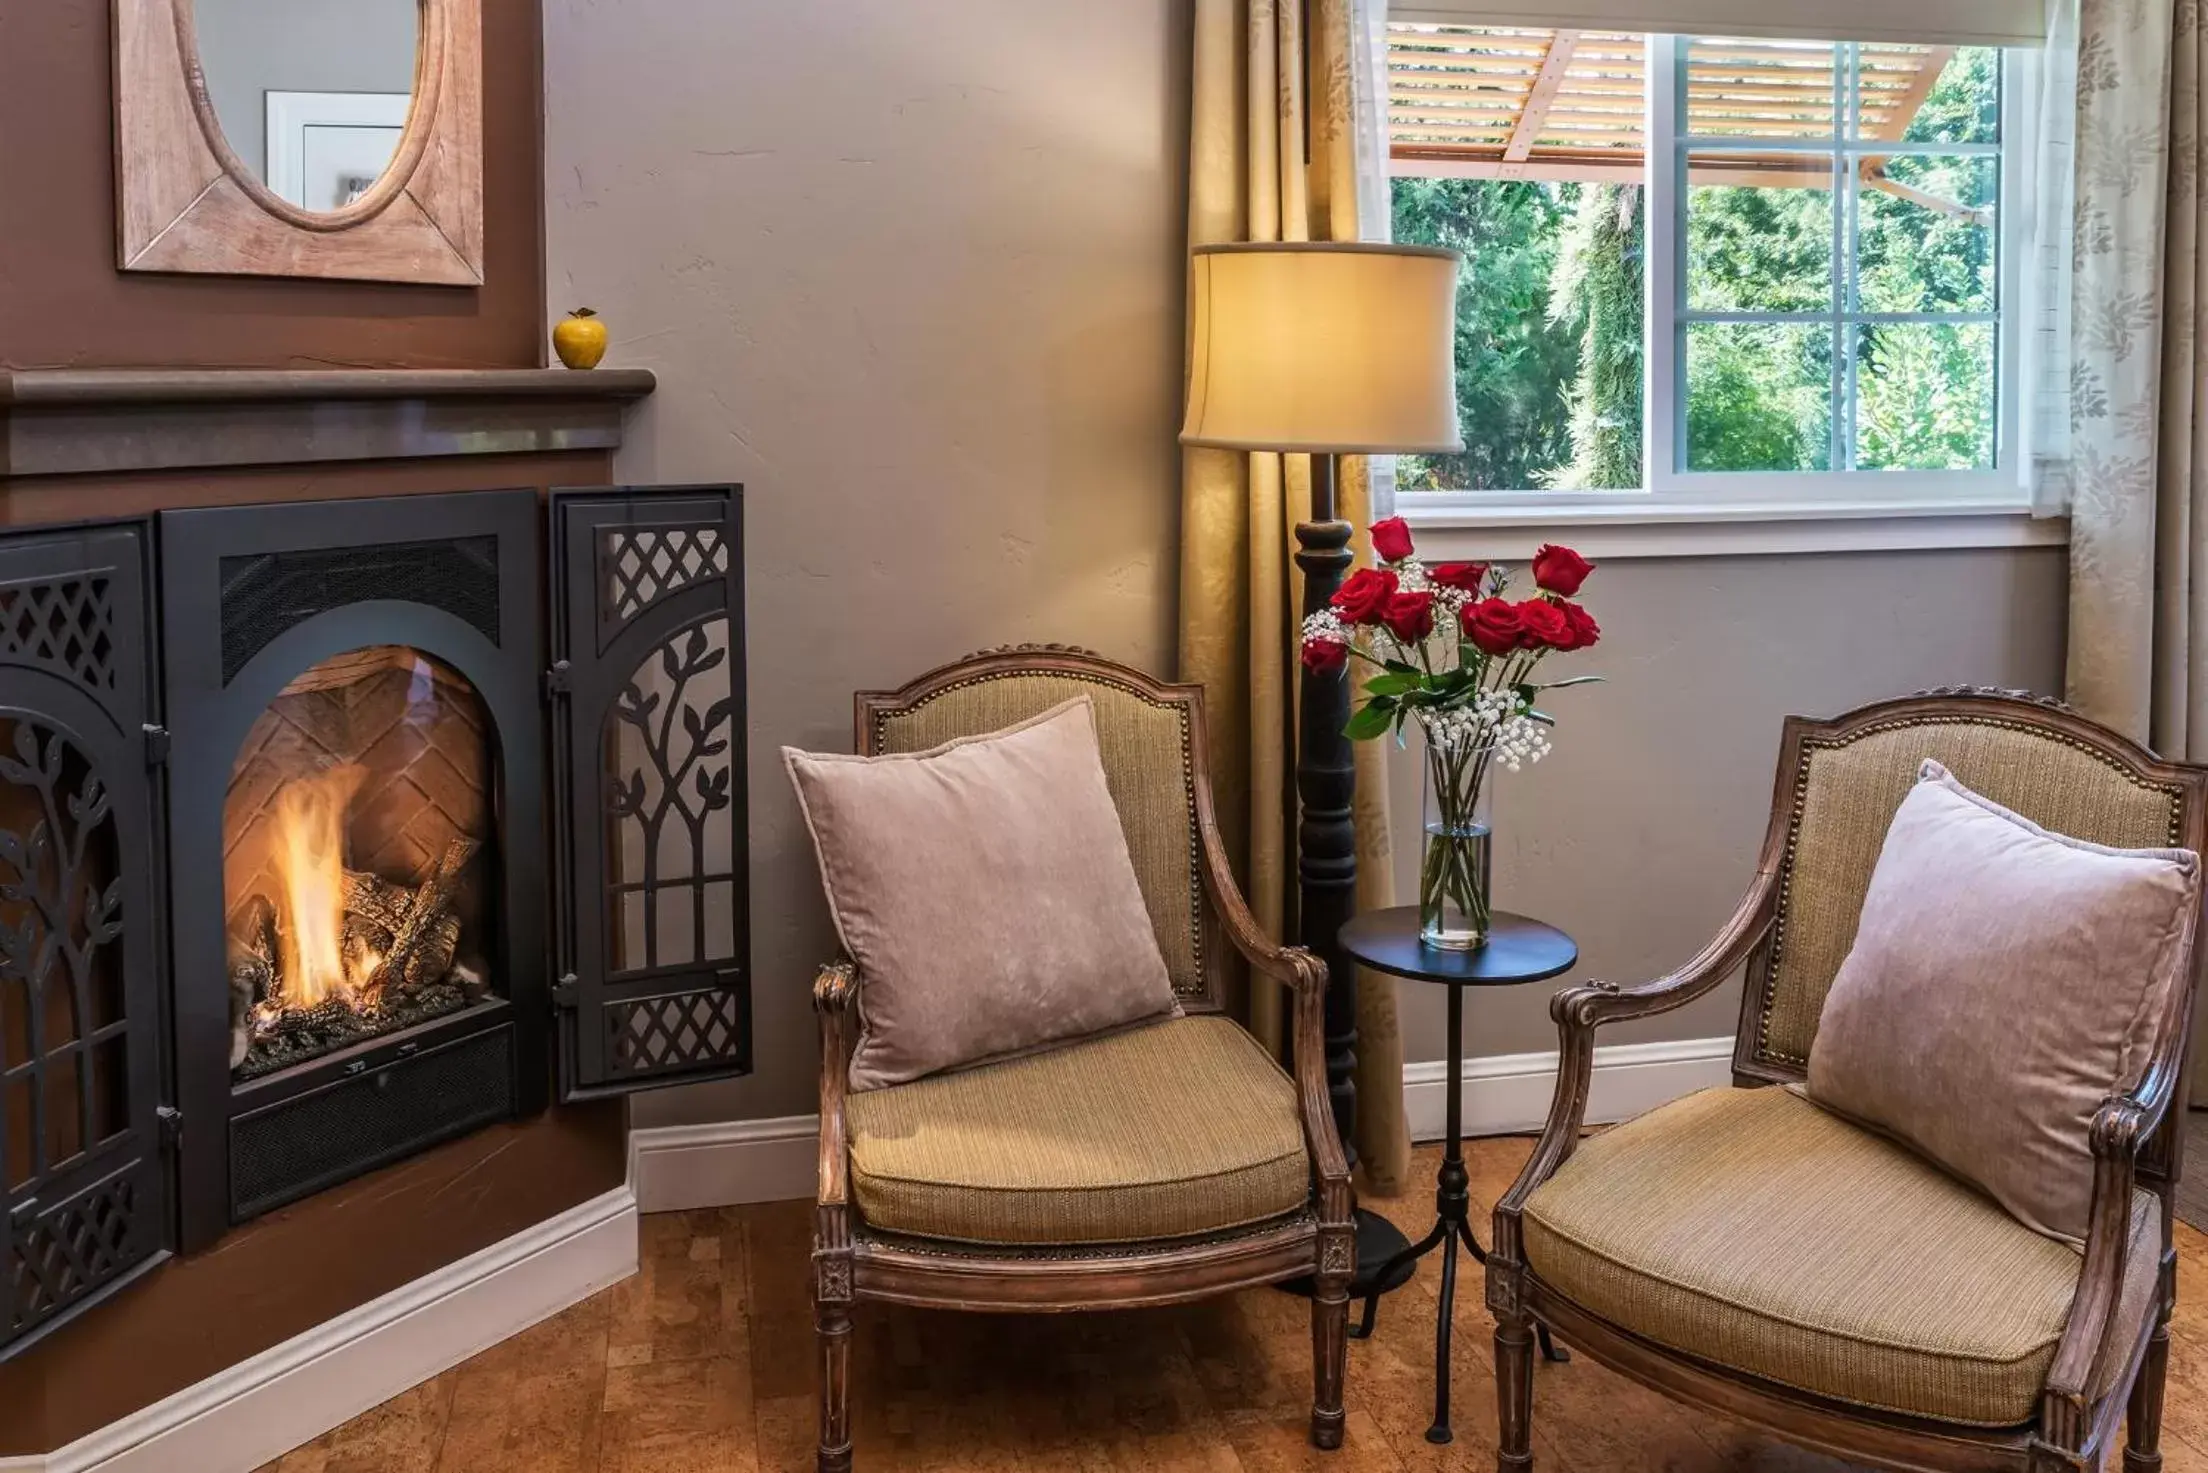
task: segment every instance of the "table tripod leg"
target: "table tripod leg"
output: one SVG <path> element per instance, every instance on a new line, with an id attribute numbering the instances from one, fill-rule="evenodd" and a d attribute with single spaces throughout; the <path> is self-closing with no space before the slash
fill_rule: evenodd
<path id="1" fill-rule="evenodd" d="M 1571 1358 L 1566 1349 L 1555 1344 L 1548 1325 L 1536 1322 L 1536 1334 L 1541 1358 L 1553 1363 L 1568 1363 Z"/>
<path id="2" fill-rule="evenodd" d="M 1478 1242 L 1467 1222 L 1459 1222 L 1454 1225 L 1454 1230 L 1461 1239 L 1474 1260 L 1484 1265 L 1488 1256 L 1486 1252 Z"/>
<path id="3" fill-rule="evenodd" d="M 1443 1243 L 1443 1262 L 1436 1335 L 1436 1397 L 1434 1421 L 1425 1434 L 1427 1442 L 1438 1445 L 1453 1442 L 1453 1432 L 1449 1424 L 1450 1376 L 1450 1358 L 1453 1323 L 1453 1300 L 1456 1266 L 1456 1234 L 1445 1235 Z"/>
<path id="4" fill-rule="evenodd" d="M 1386 1285 L 1400 1266 L 1416 1260 L 1440 1244 L 1448 1230 L 1447 1222 L 1437 1222 L 1434 1228 L 1421 1240 L 1402 1249 L 1390 1257 L 1372 1277 L 1371 1283 Z M 1375 1293 L 1366 1297 L 1359 1324 L 1348 1332 L 1351 1339 L 1366 1339 L 1370 1337 L 1376 1323 L 1379 1294 Z"/>

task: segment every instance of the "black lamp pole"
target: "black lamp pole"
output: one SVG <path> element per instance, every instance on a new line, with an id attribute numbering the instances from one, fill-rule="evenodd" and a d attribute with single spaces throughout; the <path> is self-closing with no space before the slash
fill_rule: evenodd
<path id="1" fill-rule="evenodd" d="M 1350 716 L 1350 675 L 1347 665 L 1326 673 L 1301 668 L 1296 781 L 1301 810 L 1298 830 L 1299 938 L 1328 968 L 1324 1016 L 1327 1079 L 1332 1110 L 1348 1163 L 1355 1166 L 1357 973 L 1339 941 L 1340 930 L 1355 914 L 1354 752 L 1345 728 Z M 1310 520 L 1297 523 L 1295 562 L 1304 574 L 1304 616 L 1327 609 L 1353 559 L 1349 546 L 1353 528 L 1336 516 L 1336 456 L 1316 452 L 1310 456 Z M 1409 1243 L 1386 1219 L 1360 1208 L 1357 1213 L 1358 1270 L 1351 1280 L 1350 1297 L 1368 1299 L 1409 1279 L 1412 1265 L 1403 1262 L 1386 1282 L 1374 1282 L 1377 1271 Z M 1370 1334 L 1371 1307 L 1352 1335 Z"/>
<path id="2" fill-rule="evenodd" d="M 1346 665 L 1328 673 L 1302 669 L 1296 776 L 1301 813 L 1298 828 L 1299 940 L 1328 966 L 1328 987 L 1325 1002 L 1326 1061 L 1330 1100 L 1347 1159 L 1353 1167 L 1357 1159 L 1353 1136 L 1356 1112 L 1355 1071 L 1357 980 L 1337 937 L 1355 911 L 1354 756 L 1350 739 L 1343 733 L 1350 716 L 1349 672 Z M 1311 520 L 1297 523 L 1295 562 L 1304 574 L 1303 616 L 1327 610 L 1352 562 L 1350 525 L 1336 517 L 1336 456 L 1313 453 L 1310 471 Z"/>

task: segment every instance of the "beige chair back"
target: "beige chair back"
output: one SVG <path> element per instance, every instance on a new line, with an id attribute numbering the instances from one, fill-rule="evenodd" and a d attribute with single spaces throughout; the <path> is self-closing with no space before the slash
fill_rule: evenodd
<path id="1" fill-rule="evenodd" d="M 2118 847 L 2201 846 L 2202 773 L 2158 762 L 2144 750 L 2059 707 L 2011 695 L 1971 692 L 1880 703 L 1826 722 L 1790 717 L 1783 741 L 1771 839 L 1782 840 L 1777 917 L 1771 936 L 1749 966 L 1736 1065 L 1763 1078 L 1799 1078 L 1805 1070 L 1826 994 L 1851 945 L 1871 873 L 1892 817 L 1926 757 L 1938 760 L 1966 786 L 2056 832 Z"/>
<path id="2" fill-rule="evenodd" d="M 935 670 L 897 691 L 861 693 L 856 699 L 856 750 L 865 755 L 922 751 L 955 739 L 996 731 L 1080 695 L 1092 699 L 1106 781 L 1120 816 L 1141 891 L 1177 994 L 1186 1010 L 1207 1011 L 1218 1007 L 1216 938 L 1209 936 L 1198 856 L 1197 785 L 1203 780 L 1200 688 L 1161 683 L 1134 669 L 1090 654 L 1051 647 L 990 652 Z"/>

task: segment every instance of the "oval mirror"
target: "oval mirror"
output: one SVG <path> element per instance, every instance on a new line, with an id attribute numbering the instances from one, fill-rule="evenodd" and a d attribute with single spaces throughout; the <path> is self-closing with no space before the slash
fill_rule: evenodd
<path id="1" fill-rule="evenodd" d="M 231 152 L 279 198 L 306 212 L 341 211 L 369 192 L 387 171 L 405 132 L 416 82 L 420 0 L 193 0 L 193 27 L 208 100 Z"/>

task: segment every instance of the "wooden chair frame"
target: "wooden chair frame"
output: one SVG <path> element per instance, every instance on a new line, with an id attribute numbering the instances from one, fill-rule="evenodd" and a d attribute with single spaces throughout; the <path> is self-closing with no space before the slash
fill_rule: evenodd
<path id="1" fill-rule="evenodd" d="M 1551 1001 L 1560 1041 L 1560 1071 L 1549 1117 L 1525 1169 L 1495 1208 L 1486 1297 L 1494 1318 L 1502 1470 L 1531 1469 L 1532 1351 L 1535 1324 L 1628 1378 L 1702 1410 L 1751 1423 L 1790 1443 L 1881 1468 L 1969 1473 L 2077 1473 L 2096 1468 L 2128 1410 L 2124 1473 L 2149 1473 L 2162 1465 L 2158 1445 L 2174 1288 L 2173 1193 L 2180 1167 L 2191 1006 L 2200 981 L 2199 912 L 2189 915 L 2183 937 L 2187 985 L 2172 996 L 2156 1050 L 2137 1088 L 2104 1101 L 2092 1124 L 2093 1196 L 2078 1293 L 2033 1420 L 2019 1427 L 1987 1430 L 1866 1409 L 1803 1392 L 1662 1347 L 1609 1322 L 1543 1281 L 1525 1262 L 1521 1218 L 1528 1196 L 1571 1158 L 1586 1121 L 1596 1030 L 1607 1024 L 1669 1012 L 1703 995 L 1748 965 L 1733 1071 L 1736 1088 L 1799 1081 L 1807 1071 L 1761 1052 L 1757 1041 L 1759 1011 L 1810 750 L 1844 743 L 1874 727 L 1959 719 L 2026 730 L 2089 752 L 2134 782 L 2168 791 L 2177 801 L 2171 843 L 2208 854 L 2208 769 L 2169 763 L 2066 708 L 2008 692 L 1952 691 L 1875 704 L 1830 721 L 1788 718 L 1770 823 L 1749 893 L 1717 936 L 1686 966 L 1634 989 L 1601 982 L 1564 989 Z M 2135 1183 L 2151 1190 L 2162 1204 L 2159 1308 L 2135 1337 L 2121 1336 L 2117 1306 L 2129 1256 L 2128 1224 Z"/>
<path id="2" fill-rule="evenodd" d="M 864 1224 L 850 1196 L 846 1090 L 859 980 L 848 960 L 823 968 L 813 988 L 821 1042 L 818 1184 L 812 1262 L 820 1383 L 817 1467 L 825 1473 L 850 1469 L 849 1350 L 854 1305 L 862 1299 L 971 1312 L 1067 1312 L 1171 1304 L 1305 1276 L 1311 1277 L 1314 1391 L 1310 1439 L 1324 1450 L 1341 1444 L 1349 1280 L 1355 1263 L 1352 1187 L 1326 1089 L 1322 1017 L 1327 969 L 1311 952 L 1267 939 L 1237 887 L 1214 816 L 1209 787 L 1201 688 L 1160 682 L 1130 667 L 1063 647 L 1026 647 L 980 654 L 930 672 L 895 692 L 860 693 L 855 699 L 855 746 L 860 755 L 877 754 L 879 721 L 965 682 L 1025 675 L 1060 675 L 1113 687 L 1181 713 L 1204 896 L 1210 918 L 1255 971 L 1293 992 L 1293 1073 L 1312 1172 L 1312 1195 L 1304 1210 L 1250 1227 L 1194 1238 L 1106 1245 L 1027 1248 L 963 1245 L 875 1233 Z M 1189 1012 L 1219 1011 L 1216 994 L 1182 1001 Z"/>

